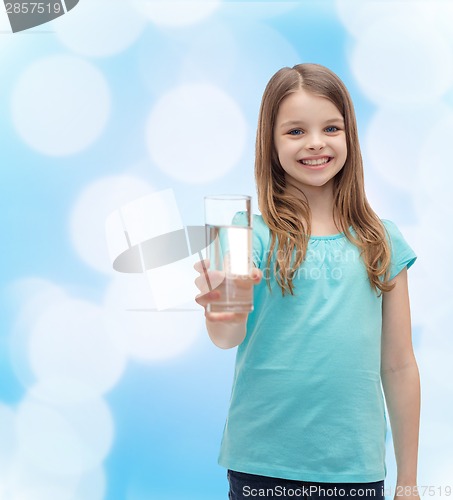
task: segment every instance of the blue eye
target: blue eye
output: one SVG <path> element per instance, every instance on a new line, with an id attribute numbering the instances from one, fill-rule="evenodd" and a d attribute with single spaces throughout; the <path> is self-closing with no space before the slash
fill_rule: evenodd
<path id="1" fill-rule="evenodd" d="M 300 135 L 304 132 L 300 129 L 296 129 L 292 130 L 288 132 L 289 134 L 295 136 Z"/>
<path id="2" fill-rule="evenodd" d="M 334 126 L 330 126 L 325 129 L 327 131 L 325 132 L 331 133 L 335 132 L 339 130 L 338 127 Z"/>

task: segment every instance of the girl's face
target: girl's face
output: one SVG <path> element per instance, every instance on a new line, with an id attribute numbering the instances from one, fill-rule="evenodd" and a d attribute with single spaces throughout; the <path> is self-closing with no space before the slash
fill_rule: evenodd
<path id="1" fill-rule="evenodd" d="M 304 90 L 299 90 L 289 95 L 282 100 L 277 114 L 274 131 L 274 142 L 280 163 L 285 172 L 287 185 L 295 185 L 303 191 L 315 192 L 317 187 L 325 187 L 329 184 L 333 185 L 333 178 L 344 166 L 347 156 L 347 149 L 344 120 L 341 114 L 334 104 L 326 98 L 318 96 Z"/>

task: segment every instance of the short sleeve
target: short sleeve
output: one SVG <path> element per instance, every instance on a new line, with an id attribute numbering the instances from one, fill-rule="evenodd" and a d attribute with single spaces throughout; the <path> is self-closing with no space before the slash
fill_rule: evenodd
<path id="1" fill-rule="evenodd" d="M 405 267 L 409 268 L 413 265 L 417 258 L 416 254 L 406 241 L 399 229 L 392 221 L 386 220 L 382 220 L 388 234 L 391 250 L 391 255 L 390 280 L 397 276 Z"/>
<path id="2" fill-rule="evenodd" d="M 257 215 L 253 215 L 252 220 L 253 256 L 252 256 L 255 267 L 260 267 L 263 257 L 263 237 L 262 233 L 263 231 L 262 226 L 264 223 L 261 217 Z M 233 225 L 246 225 L 247 221 L 247 214 L 244 212 L 237 212 L 233 219 Z"/>

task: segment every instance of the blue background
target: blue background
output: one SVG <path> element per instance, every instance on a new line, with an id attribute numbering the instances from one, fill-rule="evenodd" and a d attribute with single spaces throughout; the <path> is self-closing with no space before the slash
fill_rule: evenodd
<path id="1" fill-rule="evenodd" d="M 253 179 L 254 137 L 261 94 L 271 75 L 283 66 L 312 61 L 328 66 L 343 78 L 355 103 L 365 167 L 367 194 L 378 215 L 396 222 L 420 259 L 409 273 L 414 345 L 422 377 L 423 397 L 419 484 L 433 487 L 434 497 L 443 496 L 453 477 L 451 326 L 453 309 L 450 282 L 452 166 L 449 151 L 453 121 L 453 38 L 450 32 L 453 11 L 448 2 L 377 2 L 370 0 L 275 2 L 174 2 L 81 0 L 76 8 L 55 21 L 22 33 L 12 34 L 2 12 L 0 42 L 1 265 L 0 366 L 0 499 L 214 500 L 227 498 L 226 472 L 215 463 L 227 409 L 235 351 L 221 351 L 210 343 L 203 325 L 203 311 L 151 313 L 153 297 L 144 296 L 140 276 L 119 275 L 111 269 L 104 230 L 105 217 L 126 203 L 158 190 L 172 189 L 185 225 L 203 224 L 203 195 L 219 192 L 255 194 Z M 389 429 L 386 487 L 395 485 L 396 471 Z M 149 312 L 128 312 L 125 328 L 114 329 L 123 310 L 144 308 Z M 102 333 L 97 344 L 86 332 L 95 321 Z M 190 97 L 181 102 L 181 91 Z"/>

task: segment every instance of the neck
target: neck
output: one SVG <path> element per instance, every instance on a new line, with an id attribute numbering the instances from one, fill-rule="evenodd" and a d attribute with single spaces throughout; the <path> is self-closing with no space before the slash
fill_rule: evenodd
<path id="1" fill-rule="evenodd" d="M 300 188 L 306 197 L 310 208 L 311 218 L 312 232 L 317 231 L 327 231 L 328 234 L 337 229 L 333 216 L 334 201 L 333 184 L 330 182 L 322 186 L 301 186 Z M 301 197 L 301 192 L 290 185 L 287 187 L 287 191 L 295 196 Z"/>
<path id="2" fill-rule="evenodd" d="M 292 185 L 287 186 L 287 192 L 295 196 L 299 197 L 301 196 L 300 189 L 303 192 L 308 202 L 313 217 L 317 216 L 322 218 L 331 217 L 334 204 L 333 184 L 329 183 L 323 186 L 307 186 L 299 187 L 296 190 Z"/>

